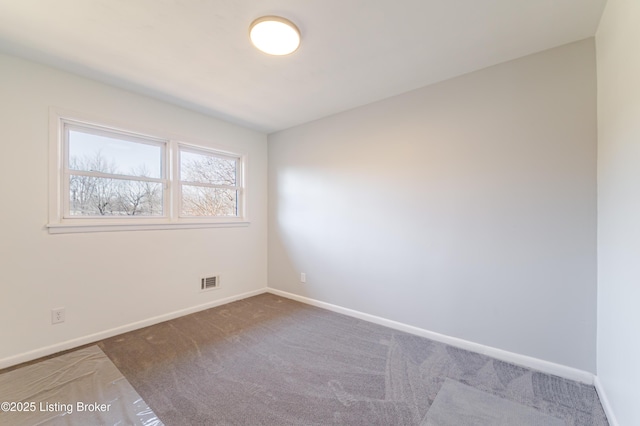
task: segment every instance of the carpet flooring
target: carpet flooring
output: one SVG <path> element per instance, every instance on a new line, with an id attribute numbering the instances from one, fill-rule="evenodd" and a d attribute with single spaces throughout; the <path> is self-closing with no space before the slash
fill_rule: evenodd
<path id="1" fill-rule="evenodd" d="M 423 426 L 456 426 L 463 425 L 486 426 L 564 426 L 566 422 L 519 403 L 515 403 L 504 398 L 498 397 L 447 378 L 428 411 Z"/>
<path id="2" fill-rule="evenodd" d="M 567 426 L 603 426 L 608 424 L 594 387 L 534 371 L 485 356 L 273 295 L 264 294 L 103 340 L 98 344 L 165 425 L 408 425 L 433 424 L 482 425 L 471 417 L 460 420 L 461 408 L 451 408 L 461 398 L 468 402 L 466 411 L 508 410 L 501 418 L 511 415 L 529 416 L 533 419 L 551 419 Z"/>

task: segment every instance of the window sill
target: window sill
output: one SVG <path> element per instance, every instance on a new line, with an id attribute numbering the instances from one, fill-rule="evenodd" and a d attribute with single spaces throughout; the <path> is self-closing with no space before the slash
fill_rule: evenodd
<path id="1" fill-rule="evenodd" d="M 145 224 L 139 223 L 120 223 L 98 224 L 70 224 L 66 223 L 60 224 L 47 224 L 46 226 L 50 234 L 81 233 L 104 232 L 133 231 L 156 230 L 198 229 L 207 228 L 234 227 L 245 227 L 249 226 L 250 222 L 244 221 L 231 221 L 229 222 L 192 222 L 170 223 L 149 223 Z"/>

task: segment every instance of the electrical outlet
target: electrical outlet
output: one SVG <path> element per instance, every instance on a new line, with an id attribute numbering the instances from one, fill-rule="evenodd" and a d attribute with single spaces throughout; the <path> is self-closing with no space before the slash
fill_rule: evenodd
<path id="1" fill-rule="evenodd" d="M 51 322 L 52 324 L 56 324 L 65 322 L 65 308 L 56 308 L 51 310 Z"/>
<path id="2" fill-rule="evenodd" d="M 306 273 L 301 273 L 300 276 L 300 282 L 302 283 L 306 283 Z"/>

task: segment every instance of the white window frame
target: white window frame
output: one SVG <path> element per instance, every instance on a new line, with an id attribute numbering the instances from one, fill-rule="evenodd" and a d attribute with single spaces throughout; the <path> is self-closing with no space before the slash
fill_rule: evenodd
<path id="1" fill-rule="evenodd" d="M 101 223 L 108 219 L 117 223 L 128 220 L 161 222 L 167 219 L 170 206 L 170 198 L 163 195 L 163 216 L 110 216 L 106 217 L 86 216 L 72 216 L 69 209 L 70 205 L 70 175 L 77 175 L 120 180 L 146 181 L 159 183 L 163 186 L 165 195 L 169 184 L 169 140 L 135 134 L 116 129 L 80 122 L 63 118 L 60 123 L 61 127 L 63 150 L 62 167 L 62 221 L 79 220 L 87 222 L 93 221 Z M 71 171 L 68 164 L 69 156 L 69 148 L 68 144 L 69 134 L 71 130 L 75 130 L 96 135 L 111 137 L 116 136 L 121 140 L 136 143 L 141 143 L 161 147 L 161 178 L 150 178 L 128 175 L 104 173 L 92 171 Z"/>
<path id="2" fill-rule="evenodd" d="M 199 143 L 192 139 L 163 134 L 157 131 L 141 131 L 139 127 L 128 125 L 116 125 L 105 120 L 93 118 L 83 114 L 51 108 L 50 113 L 49 198 L 49 221 L 46 225 L 50 234 L 66 233 L 199 228 L 245 226 L 249 225 L 246 204 L 247 191 L 245 177 L 247 155 L 235 152 L 219 147 L 214 147 L 209 143 Z M 102 174 L 98 172 L 79 172 L 90 176 L 136 180 L 146 180 L 163 183 L 163 216 L 71 216 L 69 210 L 69 181 L 67 129 L 75 127 L 80 130 L 88 130 L 92 133 L 120 137 L 124 140 L 146 143 L 162 146 L 162 175 L 160 179 L 121 175 Z M 180 216 L 181 191 L 179 153 L 181 149 L 193 152 L 236 159 L 237 169 L 238 206 L 236 217 L 184 217 Z"/>
<path id="3" fill-rule="evenodd" d="M 244 217 L 246 212 L 244 207 L 245 203 L 244 196 L 244 165 L 243 156 L 229 152 L 218 150 L 181 142 L 177 142 L 174 151 L 178 155 L 175 155 L 175 161 L 173 169 L 175 173 L 174 199 L 178 200 L 173 206 L 175 210 L 174 215 L 182 220 L 182 221 L 192 223 L 210 219 L 210 217 L 184 216 L 181 214 L 182 208 L 182 185 L 187 185 L 214 188 L 230 189 L 238 191 L 237 200 L 237 213 L 238 217 Z M 206 155 L 234 160 L 236 164 L 236 186 L 208 184 L 197 182 L 182 181 L 180 177 L 181 173 L 181 163 L 180 158 L 182 152 L 189 152 L 197 154 Z"/>

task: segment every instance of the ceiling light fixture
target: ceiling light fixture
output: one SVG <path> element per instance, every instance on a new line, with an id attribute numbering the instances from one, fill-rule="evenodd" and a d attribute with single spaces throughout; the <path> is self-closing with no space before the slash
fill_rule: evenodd
<path id="1" fill-rule="evenodd" d="M 300 32 L 296 25 L 284 18 L 276 16 L 266 16 L 254 20 L 250 26 L 249 31 L 249 35 L 252 42 L 255 47 L 265 53 L 278 56 L 290 54 L 297 50 L 300 44 L 301 38 Z"/>

